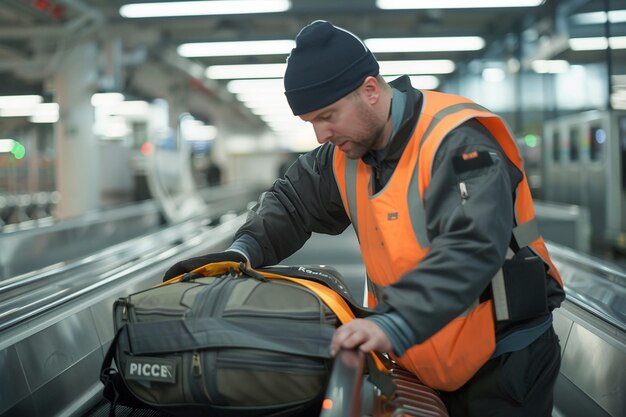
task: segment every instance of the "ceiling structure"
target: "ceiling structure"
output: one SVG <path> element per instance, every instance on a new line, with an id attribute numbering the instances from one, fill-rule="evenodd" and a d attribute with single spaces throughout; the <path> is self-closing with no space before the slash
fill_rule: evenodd
<path id="1" fill-rule="evenodd" d="M 487 48 L 475 52 L 442 52 L 385 54 L 384 59 L 424 59 L 445 58 L 460 62 L 482 57 L 492 44 L 500 42 L 515 29 L 552 16 L 556 3 L 549 0 L 539 7 L 527 8 L 445 9 L 413 10 L 382 10 L 377 8 L 375 0 L 291 0 L 291 8 L 283 12 L 259 14 L 244 14 L 209 16 L 191 16 L 133 19 L 120 16 L 120 7 L 133 2 L 121 0 L 3 0 L 0 11 L 0 57 L 5 62 L 0 69 L 16 64 L 6 60 L 28 60 L 51 53 L 59 47 L 58 42 L 73 40 L 94 32 L 114 37 L 122 37 L 128 50 L 143 46 L 153 53 L 189 42 L 293 39 L 301 27 L 317 19 L 324 19 L 349 29 L 363 38 L 402 37 L 481 36 L 487 41 Z M 260 55 L 197 59 L 205 66 L 216 64 L 284 62 L 285 56 Z"/>
<path id="2" fill-rule="evenodd" d="M 626 20 L 617 19 L 615 24 L 578 24 L 573 16 L 585 12 L 604 12 L 605 8 L 618 9 L 619 0 L 547 0 L 536 7 L 523 7 L 460 9 L 380 10 L 375 0 L 290 0 L 288 10 L 273 13 L 139 18 L 125 18 L 119 13 L 122 6 L 140 1 L 108 0 L 2 0 L 0 7 L 0 95 L 41 92 L 64 51 L 76 43 L 92 38 L 100 44 L 105 58 L 116 59 L 126 70 L 123 76 L 102 89 L 120 90 L 128 87 L 128 78 L 133 68 L 148 64 L 177 69 L 184 72 L 216 100 L 229 101 L 225 87 L 228 80 L 214 80 L 205 78 L 204 69 L 216 65 L 284 63 L 288 54 L 202 57 L 181 57 L 176 50 L 184 43 L 274 40 L 292 40 L 303 26 L 317 19 L 325 19 L 352 31 L 363 39 L 382 38 L 476 36 L 484 38 L 485 46 L 475 51 L 446 51 L 375 53 L 379 60 L 451 60 L 455 65 L 455 72 L 436 75 L 439 85 L 473 63 L 494 60 L 505 62 L 514 60 L 523 67 L 535 59 L 567 59 L 571 63 L 601 61 L 606 58 L 606 51 L 572 52 L 567 39 L 577 33 L 585 36 L 626 35 Z M 615 65 L 626 62 L 626 49 L 618 49 L 612 58 Z M 500 4 L 510 4 L 512 0 L 502 0 Z M 101 64 L 106 72 L 107 62 Z"/>

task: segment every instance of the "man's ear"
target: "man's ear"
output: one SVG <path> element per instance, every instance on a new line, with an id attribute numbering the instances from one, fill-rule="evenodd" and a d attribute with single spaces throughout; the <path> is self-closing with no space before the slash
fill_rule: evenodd
<path id="1" fill-rule="evenodd" d="M 367 76 L 363 82 L 362 87 L 363 93 L 366 100 L 371 104 L 377 103 L 380 98 L 381 89 L 378 81 L 376 77 L 372 76 Z"/>

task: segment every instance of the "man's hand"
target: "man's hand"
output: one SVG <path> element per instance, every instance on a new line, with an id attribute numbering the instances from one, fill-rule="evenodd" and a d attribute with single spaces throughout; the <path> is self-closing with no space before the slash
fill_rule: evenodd
<path id="1" fill-rule="evenodd" d="M 232 251 L 227 251 L 223 252 L 213 253 L 180 261 L 176 263 L 168 269 L 164 275 L 163 280 L 164 282 L 175 277 L 192 271 L 200 267 L 210 263 L 221 262 L 242 262 L 247 263 L 246 258 L 240 253 Z"/>
<path id="2" fill-rule="evenodd" d="M 368 320 L 362 319 L 355 319 L 341 326 L 336 330 L 331 341 L 330 350 L 331 356 L 335 355 L 339 349 L 357 349 L 364 352 L 376 351 L 381 352 L 388 352 L 392 351 L 392 345 L 385 333 L 378 325 Z"/>

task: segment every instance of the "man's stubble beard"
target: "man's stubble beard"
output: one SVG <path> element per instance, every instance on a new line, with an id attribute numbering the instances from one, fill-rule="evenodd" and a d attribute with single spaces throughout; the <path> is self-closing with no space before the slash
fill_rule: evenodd
<path id="1" fill-rule="evenodd" d="M 360 137 L 356 136 L 350 142 L 355 149 L 350 154 L 346 153 L 347 158 L 355 160 L 360 159 L 369 151 L 374 149 L 374 147 L 380 139 L 384 129 L 384 125 L 380 125 L 378 124 L 373 110 L 367 107 L 360 101 L 357 105 L 358 116 L 359 120 L 364 120 L 363 133 Z"/>

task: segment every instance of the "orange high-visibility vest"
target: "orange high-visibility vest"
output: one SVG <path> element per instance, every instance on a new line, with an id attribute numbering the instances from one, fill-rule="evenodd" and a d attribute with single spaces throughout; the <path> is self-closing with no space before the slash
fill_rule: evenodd
<path id="1" fill-rule="evenodd" d="M 549 275 L 562 286 L 560 275 L 550 259 L 544 242 L 536 226 L 530 190 L 523 168 L 523 162 L 515 141 L 502 119 L 466 98 L 425 90 L 421 114 L 417 126 L 404 151 L 392 176 L 382 191 L 375 195 L 371 193 L 371 168 L 362 161 L 348 159 L 343 152 L 335 148 L 333 164 L 335 176 L 347 212 L 357 233 L 368 276 L 377 286 L 386 286 L 395 283 L 406 273 L 416 268 L 429 251 L 423 200 L 430 182 L 434 157 L 441 142 L 449 132 L 466 121 L 476 119 L 494 136 L 508 158 L 525 175 L 517 187 L 514 207 L 516 226 L 513 232 L 519 247 L 528 246 L 546 263 Z M 453 391 L 465 384 L 490 357 L 495 349 L 495 324 L 493 299 L 475 305 L 449 323 L 423 343 L 413 346 L 397 361 L 400 365 L 417 375 L 424 384 L 436 389 Z"/>

